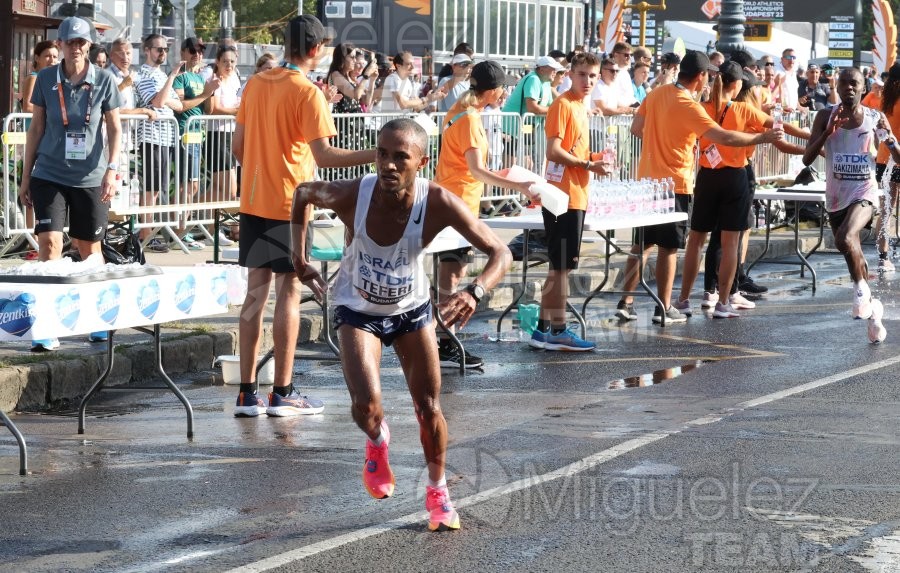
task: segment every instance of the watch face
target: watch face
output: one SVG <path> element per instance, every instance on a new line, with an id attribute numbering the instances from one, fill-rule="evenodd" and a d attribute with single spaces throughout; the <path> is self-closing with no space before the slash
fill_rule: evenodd
<path id="1" fill-rule="evenodd" d="M 485 290 L 482 286 L 478 284 L 474 284 L 472 288 L 472 292 L 476 298 L 480 299 L 479 300 L 483 298 L 485 294 Z"/>

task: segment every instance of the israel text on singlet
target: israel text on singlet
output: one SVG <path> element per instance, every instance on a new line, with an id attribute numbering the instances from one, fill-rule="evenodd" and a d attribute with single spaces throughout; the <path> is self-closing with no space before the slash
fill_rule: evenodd
<path id="1" fill-rule="evenodd" d="M 423 178 L 416 178 L 414 199 L 411 212 L 404 232 L 398 243 L 386 246 L 377 245 L 368 235 L 366 225 L 368 212 L 377 179 L 377 175 L 367 175 L 360 182 L 351 244 L 345 248 L 333 293 L 334 304 L 344 306 L 361 313 L 379 316 L 397 315 L 416 308 L 430 300 L 430 282 L 424 268 L 425 252 L 422 237 L 422 233 L 426 211 L 429 182 Z M 387 224 L 372 221 L 374 225 Z"/>

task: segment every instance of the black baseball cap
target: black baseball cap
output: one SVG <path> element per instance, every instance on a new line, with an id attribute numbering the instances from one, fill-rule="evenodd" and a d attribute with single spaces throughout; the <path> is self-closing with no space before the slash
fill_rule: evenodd
<path id="1" fill-rule="evenodd" d="M 680 65 L 680 73 L 688 77 L 694 76 L 702 72 L 715 72 L 720 71 L 718 67 L 711 64 L 708 56 L 703 52 L 692 50 L 688 50 L 682 59 Z"/>
<path id="2" fill-rule="evenodd" d="M 184 51 L 188 50 L 197 53 L 203 53 L 205 50 L 205 46 L 199 38 L 193 37 L 188 37 L 182 42 L 181 46 L 181 50 Z"/>
<path id="3" fill-rule="evenodd" d="M 470 86 L 477 92 L 482 92 L 494 89 L 498 87 L 503 86 L 506 80 L 506 75 L 501 66 L 493 61 L 483 61 L 473 66 L 470 76 Z"/>
<path id="4" fill-rule="evenodd" d="M 333 39 L 335 35 L 332 29 L 324 27 L 319 19 L 312 15 L 304 14 L 295 17 L 290 20 L 285 30 L 285 45 L 290 53 L 294 55 L 306 55 L 311 49 L 327 40 Z"/>
<path id="5" fill-rule="evenodd" d="M 742 88 L 747 88 L 757 86 L 762 84 L 758 79 L 755 74 L 749 71 L 744 70 L 742 80 L 743 78 L 743 84 Z"/>
<path id="6" fill-rule="evenodd" d="M 756 60 L 752 55 L 752 54 L 745 50 L 736 50 L 730 55 L 730 60 L 738 63 L 741 67 L 745 67 L 749 68 L 757 65 Z"/>
<path id="7" fill-rule="evenodd" d="M 730 84 L 743 79 L 743 69 L 739 62 L 733 61 L 727 61 L 718 67 L 719 74 L 725 84 Z M 682 63 L 682 65 L 682 71 L 684 68 Z"/>

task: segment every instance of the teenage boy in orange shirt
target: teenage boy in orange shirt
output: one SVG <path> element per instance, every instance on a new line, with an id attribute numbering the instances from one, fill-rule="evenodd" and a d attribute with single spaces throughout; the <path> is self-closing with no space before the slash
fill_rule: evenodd
<path id="1" fill-rule="evenodd" d="M 557 217 L 544 208 L 542 212 L 547 239 L 550 269 L 542 292 L 540 318 L 529 344 L 536 348 L 567 351 L 591 351 L 596 344 L 584 340 L 566 327 L 566 304 L 568 296 L 568 275 L 578 264 L 590 176 L 590 172 L 602 175 L 608 173 L 604 165 L 590 160 L 588 112 L 584 102 L 598 80 L 601 62 L 591 53 L 578 53 L 572 58 L 570 75 L 572 84 L 569 90 L 552 102 L 546 117 L 547 154 L 546 180 L 569 195 L 568 211 Z"/>

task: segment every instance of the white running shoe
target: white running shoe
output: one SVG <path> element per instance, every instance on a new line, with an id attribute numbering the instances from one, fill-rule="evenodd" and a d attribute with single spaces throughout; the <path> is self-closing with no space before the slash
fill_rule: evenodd
<path id="1" fill-rule="evenodd" d="M 735 310 L 731 304 L 725 305 L 717 302 L 713 314 L 713 318 L 736 318 L 740 316 Z"/>
<path id="2" fill-rule="evenodd" d="M 864 298 L 855 296 L 852 311 L 852 317 L 855 319 L 866 319 L 870 317 L 872 312 L 871 296 Z"/>
<path id="3" fill-rule="evenodd" d="M 701 308 L 714 308 L 718 300 L 718 295 L 717 291 L 705 291 L 703 297 L 701 304 Z"/>
<path id="4" fill-rule="evenodd" d="M 883 306 L 880 300 L 873 298 L 871 302 L 872 312 L 868 320 L 868 338 L 871 343 L 876 344 L 884 341 L 886 337 L 886 329 L 882 322 L 883 310 Z"/>
<path id="5" fill-rule="evenodd" d="M 752 309 L 756 308 L 756 304 L 753 302 L 747 299 L 739 293 L 736 293 L 731 295 L 729 299 L 729 303 L 734 309 L 741 310 Z"/>
<path id="6" fill-rule="evenodd" d="M 889 258 L 879 258 L 877 270 L 878 273 L 892 273 L 896 271 L 896 267 Z"/>

